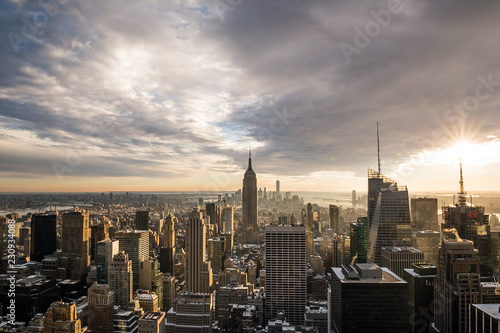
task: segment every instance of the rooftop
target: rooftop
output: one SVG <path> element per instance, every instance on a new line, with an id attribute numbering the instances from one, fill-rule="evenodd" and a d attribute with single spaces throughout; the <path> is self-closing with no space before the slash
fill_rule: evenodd
<path id="1" fill-rule="evenodd" d="M 383 247 L 380 249 L 385 250 L 394 253 L 421 253 L 423 252 L 413 247 Z"/>
<path id="2" fill-rule="evenodd" d="M 385 283 L 402 284 L 406 284 L 407 282 L 385 267 L 380 267 L 375 264 L 357 264 L 360 265 L 368 265 L 372 266 L 372 269 L 380 269 L 382 272 L 382 278 L 364 277 L 360 277 L 356 279 L 351 279 L 346 277 L 340 267 L 333 267 L 332 271 L 339 279 L 343 284 L 351 283 L 356 284 L 376 284 Z"/>
<path id="3" fill-rule="evenodd" d="M 472 304 L 472 305 L 490 316 L 495 319 L 500 320 L 500 304 Z"/>
<path id="4" fill-rule="evenodd" d="M 162 316 L 163 318 L 165 314 L 164 312 L 147 312 L 149 313 L 146 313 L 139 319 L 144 320 L 151 320 L 156 321 L 161 320 Z"/>

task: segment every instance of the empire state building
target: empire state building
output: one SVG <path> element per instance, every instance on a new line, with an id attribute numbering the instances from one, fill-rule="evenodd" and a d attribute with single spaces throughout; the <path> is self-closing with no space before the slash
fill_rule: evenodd
<path id="1" fill-rule="evenodd" d="M 249 154 L 248 168 L 245 173 L 243 181 L 242 198 L 242 203 L 243 213 L 242 219 L 243 229 L 241 235 L 242 243 L 247 244 L 255 244 L 259 243 L 259 230 L 257 222 L 258 207 L 257 182 L 256 173 L 252 170 L 251 151 L 250 149 Z"/>

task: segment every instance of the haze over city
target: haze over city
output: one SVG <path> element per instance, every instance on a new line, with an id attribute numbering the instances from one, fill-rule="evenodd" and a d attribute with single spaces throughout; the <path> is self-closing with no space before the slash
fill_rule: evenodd
<path id="1" fill-rule="evenodd" d="M 500 74 L 498 70 L 498 1 L 462 1 L 458 2 L 406 1 L 392 13 L 385 1 L 236 1 L 229 6 L 221 1 L 143 1 L 139 4 L 128 1 L 61 1 L 58 10 L 27 27 L 23 18 L 43 10 L 36 1 L 9 0 L 0 2 L 0 138 L 2 191 L 233 191 L 241 187 L 241 174 L 245 170 L 248 148 L 251 144 L 260 187 L 271 187 L 278 176 L 284 189 L 295 191 L 366 191 L 367 167 L 377 167 L 376 125 L 379 121 L 383 173 L 408 186 L 410 191 L 431 190 L 456 191 L 460 157 L 464 163 L 464 177 L 469 190 L 497 191 L 500 184 L 499 102 Z"/>

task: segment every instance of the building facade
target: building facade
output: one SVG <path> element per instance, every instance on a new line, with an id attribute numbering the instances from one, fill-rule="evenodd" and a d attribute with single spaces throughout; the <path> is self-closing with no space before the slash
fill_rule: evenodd
<path id="1" fill-rule="evenodd" d="M 248 163 L 248 167 L 244 175 L 242 194 L 242 223 L 243 229 L 240 234 L 242 237 L 242 243 L 249 244 L 255 244 L 259 243 L 258 211 L 257 179 L 256 174 L 252 168 L 251 151 L 250 153 Z"/>
<path id="2" fill-rule="evenodd" d="M 302 325 L 304 321 L 304 314 L 306 303 L 306 228 L 302 225 L 296 225 L 276 226 L 268 225 L 265 229 L 266 251 L 265 249 L 266 261 L 266 273 L 265 277 L 266 299 L 266 318 L 269 320 L 277 316 L 278 311 L 285 311 L 285 315 L 288 321 L 294 325 Z"/>

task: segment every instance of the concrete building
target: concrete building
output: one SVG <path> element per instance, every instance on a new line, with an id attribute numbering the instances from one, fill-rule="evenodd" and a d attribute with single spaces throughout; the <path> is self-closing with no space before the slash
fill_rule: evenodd
<path id="1" fill-rule="evenodd" d="M 212 294 L 197 293 L 193 293 L 182 291 L 174 302 L 174 306 L 167 312 L 166 331 L 168 333 L 182 333 L 186 332 L 197 333 L 212 333 L 213 313 L 213 303 Z"/>
<path id="2" fill-rule="evenodd" d="M 33 317 L 29 322 L 26 328 L 26 332 L 29 333 L 43 333 L 44 326 L 43 325 L 44 317 L 43 313 L 39 313 Z"/>
<path id="3" fill-rule="evenodd" d="M 165 312 L 147 312 L 139 319 L 138 324 L 138 329 L 140 333 L 165 333 Z"/>
<path id="4" fill-rule="evenodd" d="M 98 242 L 103 241 L 101 240 L 109 239 L 109 225 L 103 222 L 100 223 L 95 225 L 91 225 L 90 228 L 90 233 L 89 246 L 90 258 L 91 262 L 96 260 L 97 250 L 97 246 Z"/>
<path id="5" fill-rule="evenodd" d="M 173 302 L 177 296 L 177 280 L 175 276 L 170 275 L 167 273 L 163 275 L 163 306 L 162 311 L 168 312 L 173 305 Z"/>
<path id="6" fill-rule="evenodd" d="M 176 249 L 176 236 L 175 225 L 178 219 L 170 213 L 166 218 L 163 232 L 164 234 L 164 239 L 163 246 L 160 251 L 160 268 L 162 273 L 167 273 L 174 274 L 174 269 Z"/>
<path id="7" fill-rule="evenodd" d="M 431 326 L 432 332 L 446 332 L 463 333 L 468 332 L 470 321 L 470 305 L 480 303 L 480 275 L 479 260 L 477 256 L 477 252 L 474 248 L 472 241 L 457 239 L 443 239 L 441 244 L 437 275 L 435 281 L 435 307 L 434 311 L 435 315 L 433 325 Z"/>
<path id="8" fill-rule="evenodd" d="M 295 225 L 277 226 L 267 225 L 265 229 L 266 251 L 265 249 L 266 261 L 266 273 L 265 277 L 266 295 L 266 318 L 269 320 L 277 316 L 278 311 L 285 311 L 286 317 L 289 322 L 294 325 L 302 325 L 304 321 L 304 314 L 306 302 L 306 228 L 302 225 Z"/>
<path id="9" fill-rule="evenodd" d="M 216 293 L 215 310 L 215 319 L 219 322 L 219 326 L 222 332 L 230 332 L 232 327 L 230 318 L 231 314 L 231 304 L 243 305 L 247 305 L 247 298 L 249 294 L 249 290 L 248 287 L 241 285 L 229 285 L 220 287 L 218 292 Z"/>
<path id="10" fill-rule="evenodd" d="M 221 223 L 221 216 L 222 212 L 221 211 L 221 207 L 217 204 L 219 203 L 208 203 L 206 205 L 205 204 L 207 216 L 211 217 L 210 218 L 210 224 L 214 226 L 214 230 L 218 233 L 221 228 L 222 228 Z"/>
<path id="11" fill-rule="evenodd" d="M 118 310 L 114 315 L 114 332 L 133 333 L 138 333 L 138 322 L 139 316 L 136 312 L 129 309 L 124 310 Z"/>
<path id="12" fill-rule="evenodd" d="M 206 237 L 207 229 L 203 215 L 196 207 L 190 216 L 186 230 L 186 244 L 185 271 L 186 291 L 195 292 L 211 292 L 212 282 L 212 270 L 209 262 L 206 262 L 206 247 L 207 241 Z"/>
<path id="13" fill-rule="evenodd" d="M 352 332 L 369 332 L 398 333 L 407 331 L 408 323 L 405 306 L 407 282 L 386 268 L 382 268 L 375 264 L 366 264 L 344 265 L 340 268 L 331 268 L 331 279 L 328 294 L 329 311 L 330 315 L 328 327 L 328 332 L 334 331 L 339 333 Z"/>
<path id="14" fill-rule="evenodd" d="M 81 333 L 82 329 L 81 321 L 77 317 L 76 305 L 73 303 L 71 304 L 57 301 L 51 304 L 45 315 L 44 322 L 44 333 Z"/>
<path id="15" fill-rule="evenodd" d="M 87 266 L 90 264 L 89 245 L 90 232 L 89 225 L 89 215 L 79 212 L 71 212 L 62 215 L 62 259 L 67 270 L 67 277 L 74 279 L 83 279 L 86 275 Z"/>
<path id="16" fill-rule="evenodd" d="M 56 280 L 51 278 L 47 278 L 42 275 L 31 275 L 20 279 L 14 280 L 15 287 L 16 311 L 16 321 L 27 322 L 31 319 L 38 313 L 42 313 L 46 311 L 52 303 L 60 299 L 61 295 Z M 6 279 L 11 276 L 2 274 L 0 277 L 0 298 L 3 308 L 3 313 L 6 313 L 11 297 L 9 297 L 12 280 Z"/>
<path id="17" fill-rule="evenodd" d="M 423 252 L 412 247 L 383 247 L 381 250 L 381 254 L 382 258 L 381 263 L 382 267 L 388 267 L 392 272 L 396 273 L 399 277 L 403 277 L 403 271 L 407 268 L 411 268 L 413 263 L 422 263 L 424 259 L 424 255 Z"/>
<path id="18" fill-rule="evenodd" d="M 141 231 L 147 230 L 145 231 L 149 230 L 149 211 L 137 211 L 136 213 L 136 217 L 135 221 L 136 225 L 136 230 L 143 230 Z"/>
<path id="19" fill-rule="evenodd" d="M 226 252 L 225 247 L 226 243 L 224 237 L 214 237 L 208 240 L 208 260 L 210 261 L 213 273 L 217 274 L 224 269 L 223 264 L 226 257 Z"/>
<path id="20" fill-rule="evenodd" d="M 135 300 L 139 301 L 140 306 L 144 311 L 145 312 L 160 312 L 158 296 L 153 292 L 151 292 L 148 290 L 140 290 L 140 289 L 136 292 L 135 299 Z"/>
<path id="21" fill-rule="evenodd" d="M 134 290 L 139 288 L 139 267 L 140 261 L 149 259 L 149 231 L 134 230 L 136 231 L 120 231 L 115 233 L 115 237 L 119 242 L 119 251 L 124 251 L 132 262 L 133 282 Z"/>
<path id="22" fill-rule="evenodd" d="M 230 234 L 234 234 L 234 208 L 232 207 L 224 207 L 223 209 L 223 213 L 222 217 L 223 221 L 223 232 L 227 234 L 230 233 Z"/>
<path id="23" fill-rule="evenodd" d="M 97 273 L 97 282 L 100 284 L 107 284 L 108 268 L 112 261 L 114 257 L 119 251 L 119 240 L 113 240 L 107 239 L 98 242 L 97 245 L 96 261 Z"/>
<path id="24" fill-rule="evenodd" d="M 317 329 L 316 333 L 328 333 L 328 306 L 327 302 L 311 302 L 306 306 L 305 317 L 305 327 L 313 327 Z"/>
<path id="25" fill-rule="evenodd" d="M 495 333 L 500 332 L 500 304 L 471 304 L 470 323 L 470 328 L 469 333 Z"/>
<path id="26" fill-rule="evenodd" d="M 113 320 L 114 310 L 114 293 L 107 284 L 94 284 L 89 288 L 88 295 L 88 332 L 110 333 L 114 333 L 114 324 Z"/>
<path id="27" fill-rule="evenodd" d="M 163 309 L 163 275 L 160 271 L 158 261 L 154 258 L 148 260 L 144 260 L 140 262 L 139 275 L 139 288 L 143 290 L 148 290 L 153 292 L 158 296 L 159 309 Z"/>
<path id="28" fill-rule="evenodd" d="M 114 292 L 114 303 L 117 305 L 126 306 L 133 300 L 133 281 L 132 262 L 126 253 L 121 251 L 115 255 L 111 263 L 108 268 L 108 283 L 110 287 Z"/>

